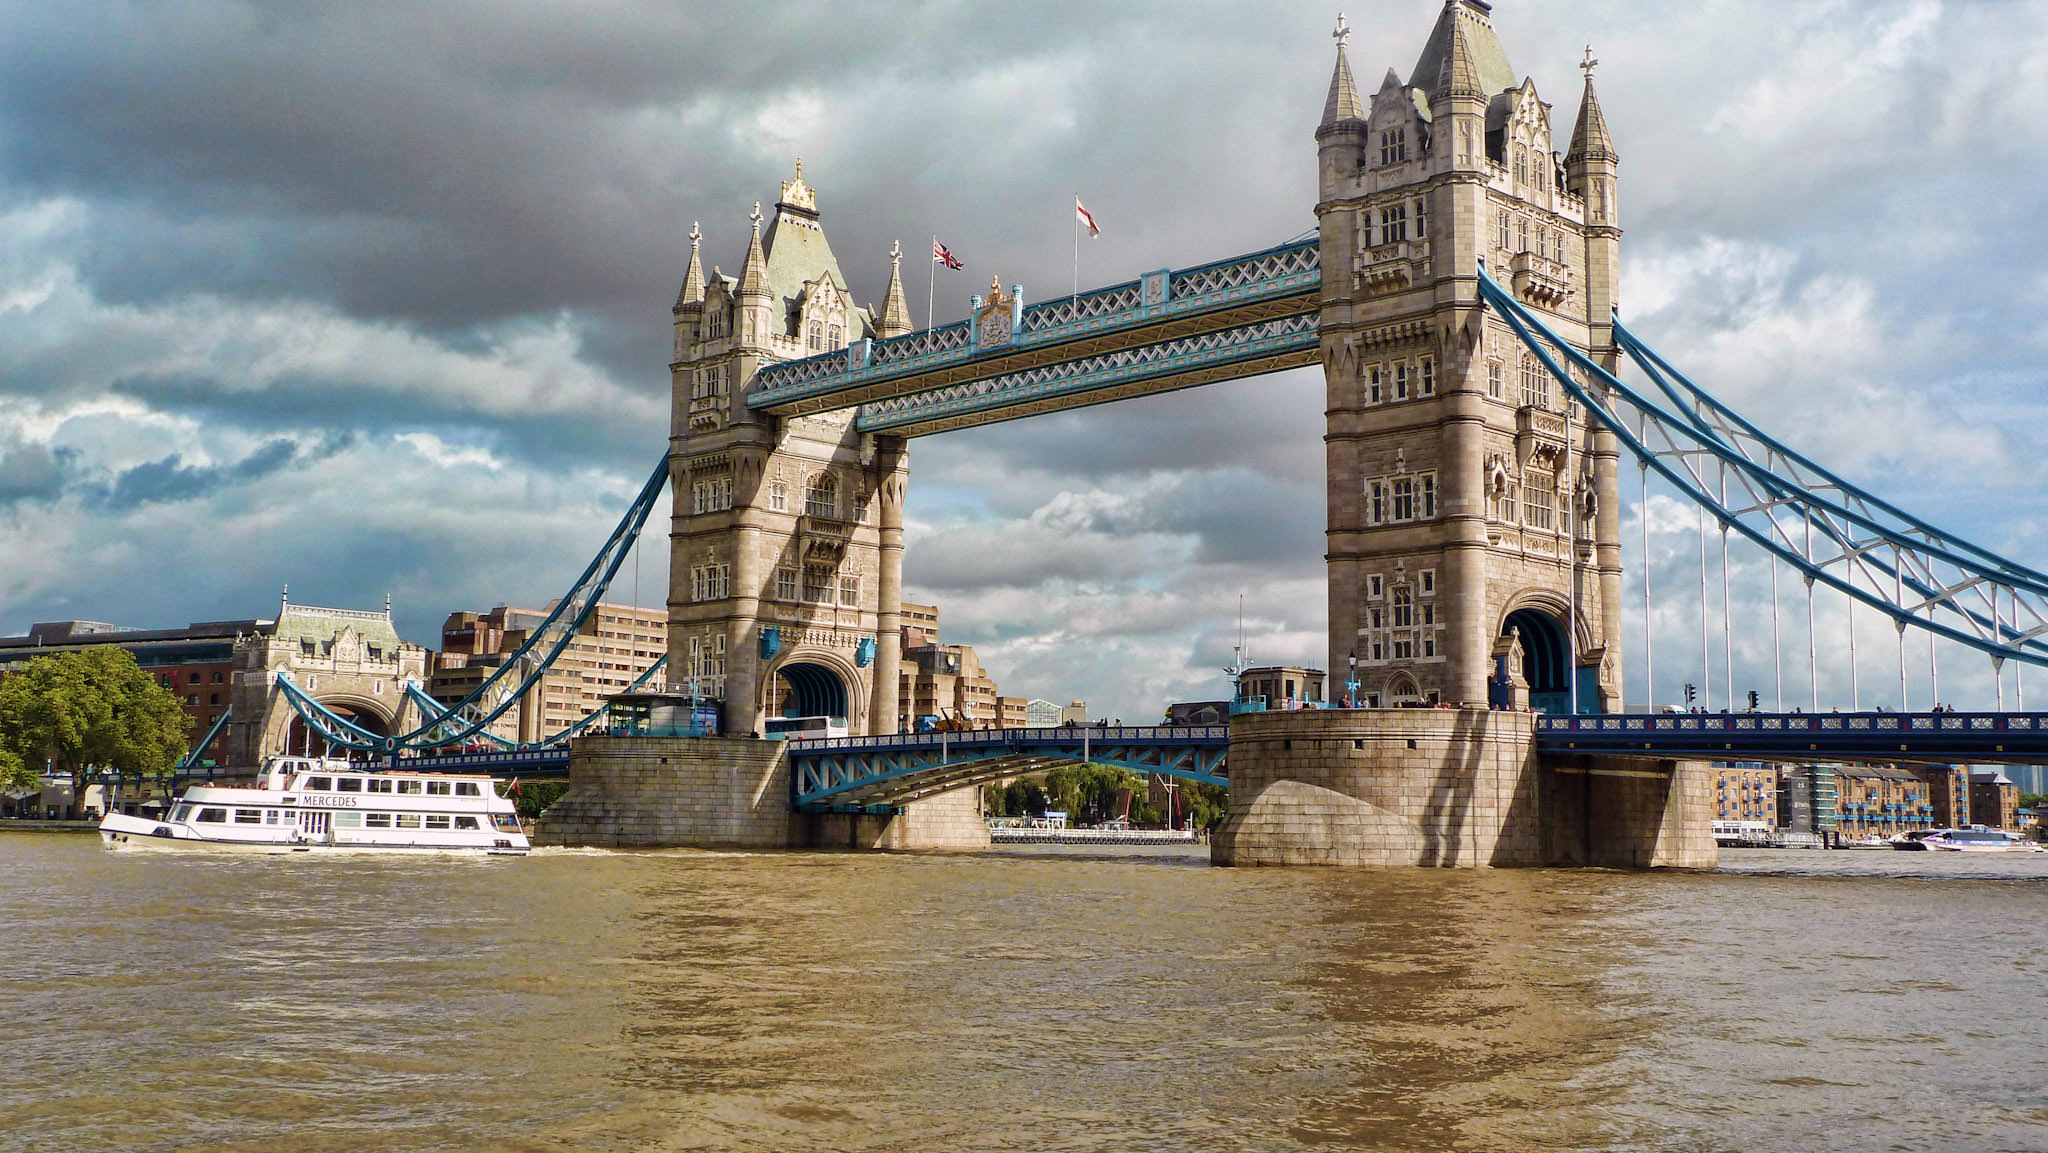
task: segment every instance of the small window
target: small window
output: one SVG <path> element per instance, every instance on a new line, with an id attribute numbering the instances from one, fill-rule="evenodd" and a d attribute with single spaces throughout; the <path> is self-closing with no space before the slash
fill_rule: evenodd
<path id="1" fill-rule="evenodd" d="M 340 792 L 349 792 L 360 793 L 364 791 L 362 778 L 338 778 L 336 782 L 336 790 Z"/>
<path id="2" fill-rule="evenodd" d="M 1435 384 L 1433 359 L 1429 357 L 1424 357 L 1419 360 L 1418 371 L 1418 391 L 1420 396 L 1425 397 L 1435 396 Z"/>
<path id="3" fill-rule="evenodd" d="M 234 813 L 234 823 L 254 825 L 263 823 L 263 810 L 255 809 L 236 809 Z"/>
<path id="4" fill-rule="evenodd" d="M 279 810 L 266 810 L 264 822 L 267 825 L 276 825 L 280 823 L 280 818 L 281 814 Z"/>
<path id="5" fill-rule="evenodd" d="M 1499 400 L 1504 398 L 1504 380 L 1503 365 L 1499 360 L 1488 362 L 1488 394 L 1490 398 Z"/>
<path id="6" fill-rule="evenodd" d="M 340 828 L 359 828 L 363 826 L 363 814 L 353 811 L 337 811 L 332 818 L 334 826 Z"/>
<path id="7" fill-rule="evenodd" d="M 476 831 L 480 829 L 478 820 L 475 816 L 459 815 L 454 818 L 454 829 L 461 831 Z"/>
<path id="8" fill-rule="evenodd" d="M 478 783 L 471 781 L 455 782 L 455 795 L 475 797 L 480 795 Z"/>
<path id="9" fill-rule="evenodd" d="M 788 487 L 786 483 L 777 481 L 771 484 L 769 491 L 769 504 L 772 511 L 787 511 L 788 505 Z"/>
<path id="10" fill-rule="evenodd" d="M 396 782 L 398 794 L 421 794 L 423 790 L 423 781 L 416 779 L 404 779 Z"/>
<path id="11" fill-rule="evenodd" d="M 223 673 L 216 671 L 211 676 L 211 684 L 219 684 L 223 683 Z"/>
<path id="12" fill-rule="evenodd" d="M 192 806 L 188 805 L 179 805 L 172 816 L 173 821 L 182 823 L 191 820 Z"/>
<path id="13" fill-rule="evenodd" d="M 421 818 L 419 813 L 400 813 L 395 815 L 394 827 L 401 829 L 417 829 L 421 827 Z"/>
<path id="14" fill-rule="evenodd" d="M 200 808 L 196 820 L 201 823 L 227 823 L 227 810 L 220 808 L 210 808 Z"/>
<path id="15" fill-rule="evenodd" d="M 437 795 L 444 796 L 451 795 L 451 782 L 435 780 L 426 781 L 426 795 Z"/>
<path id="16" fill-rule="evenodd" d="M 1435 593 L 1435 570 L 1425 569 L 1419 572 L 1419 583 L 1421 595 L 1429 595 Z"/>
<path id="17" fill-rule="evenodd" d="M 394 783 L 391 779 L 371 778 L 366 783 L 366 791 L 372 793 L 383 793 L 388 794 L 394 791 Z"/>
<path id="18" fill-rule="evenodd" d="M 1382 402 L 1383 396 L 1383 369 L 1376 364 L 1368 370 L 1365 394 L 1365 402 L 1370 405 L 1376 405 Z"/>
<path id="19" fill-rule="evenodd" d="M 313 776 L 307 778 L 302 787 L 308 791 L 333 791 L 333 778 L 325 776 Z"/>
<path id="20" fill-rule="evenodd" d="M 1384 587 L 1383 574 L 1370 574 L 1368 578 L 1368 596 L 1372 598 L 1378 598 L 1382 596 Z"/>
<path id="21" fill-rule="evenodd" d="M 424 819 L 424 828 L 432 830 L 445 830 L 450 828 L 450 817 L 445 814 L 427 814 Z"/>
<path id="22" fill-rule="evenodd" d="M 373 813 L 365 813 L 365 827 L 372 828 L 390 828 L 392 823 L 392 815 L 388 813 Z"/>
<path id="23" fill-rule="evenodd" d="M 515 830 L 519 828 L 516 814 L 499 812 L 491 815 L 493 827 L 500 830 Z"/>

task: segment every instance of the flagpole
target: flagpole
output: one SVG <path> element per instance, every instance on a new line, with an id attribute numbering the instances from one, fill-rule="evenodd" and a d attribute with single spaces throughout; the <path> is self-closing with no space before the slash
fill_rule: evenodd
<path id="1" fill-rule="evenodd" d="M 1071 301 L 1077 303 L 1078 293 L 1078 229 L 1080 201 L 1076 193 L 1076 200 L 1077 209 L 1073 221 L 1073 289 Z"/>
<path id="2" fill-rule="evenodd" d="M 927 326 L 927 332 L 932 327 L 933 307 L 933 295 L 935 288 L 935 279 L 937 242 L 935 233 L 932 237 L 932 253 L 928 266 L 928 290 L 927 301 L 928 305 Z"/>

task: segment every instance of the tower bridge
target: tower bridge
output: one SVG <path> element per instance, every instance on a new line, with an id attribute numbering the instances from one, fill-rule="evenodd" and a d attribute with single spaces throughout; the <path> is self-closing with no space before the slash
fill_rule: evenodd
<path id="1" fill-rule="evenodd" d="M 2041 728 L 2028 716 L 1897 715 L 1875 724 L 1788 713 L 1691 719 L 1623 713 L 1623 459 L 1698 506 L 1723 534 L 1751 543 L 1805 584 L 1810 625 L 1816 588 L 1883 614 L 1900 633 L 1902 697 L 1909 628 L 2006 662 L 2048 664 L 2048 577 L 1915 519 L 1773 440 L 1665 361 L 1619 322 L 1620 159 L 1598 99 L 1589 49 L 1569 137 L 1553 137 L 1552 106 L 1531 77 L 1517 78 L 1483 0 L 1447 0 L 1413 67 L 1360 87 L 1342 23 L 1316 144 L 1315 237 L 1036 303 L 995 281 L 959 323 L 914 330 L 896 258 L 881 307 L 858 307 L 828 242 L 818 194 L 799 167 L 765 215 L 757 203 L 739 274 L 706 268 L 698 229 L 675 306 L 670 443 L 646 490 L 560 609 L 566 628 L 603 589 L 665 483 L 672 492 L 669 677 L 719 700 L 727 733 L 752 735 L 781 714 L 842 717 L 850 736 L 819 741 L 592 736 L 574 744 L 571 794 L 548 817 L 554 836 L 611 843 L 956 847 L 986 843 L 970 784 L 1069 759 L 1120 759 L 1150 771 L 1231 783 L 1232 811 L 1214 849 L 1220 863 L 1701 865 L 1713 860 L 1705 758 L 1913 759 L 2041 756 Z M 1225 731 L 1119 730 L 1109 745 L 1083 733 L 901 734 L 896 681 L 909 440 L 924 435 L 1313 364 L 1325 374 L 1329 666 L 1355 669 L 1345 709 L 1237 715 Z M 486 690 L 420 731 L 470 733 L 509 688 Z M 386 751 L 443 741 L 385 737 Z M 528 663 L 546 666 L 545 628 Z"/>

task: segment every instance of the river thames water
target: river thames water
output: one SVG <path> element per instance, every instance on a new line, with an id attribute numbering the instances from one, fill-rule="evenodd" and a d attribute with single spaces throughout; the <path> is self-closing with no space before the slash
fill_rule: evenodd
<path id="1" fill-rule="evenodd" d="M 109 851 L 83 835 L 0 834 L 0 1149 L 13 1150 L 2024 1150 L 2048 1150 L 2048 858 L 1852 852 L 1730 852 L 1715 873 L 1228 870 L 1198 854 L 1015 852 L 968 856 L 545 852 L 523 859 L 258 858 Z"/>

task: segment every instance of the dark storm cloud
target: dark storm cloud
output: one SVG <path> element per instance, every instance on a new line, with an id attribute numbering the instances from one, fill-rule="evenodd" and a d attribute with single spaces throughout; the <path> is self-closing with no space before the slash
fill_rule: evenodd
<path id="1" fill-rule="evenodd" d="M 37 443 L 0 445 L 0 508 L 24 501 L 55 499 L 64 488 L 68 475 L 75 470 L 78 454 L 76 450 Z"/>
<path id="2" fill-rule="evenodd" d="M 227 487 L 260 481 L 301 461 L 301 450 L 296 443 L 283 439 L 270 441 L 240 460 L 220 465 L 187 465 L 179 453 L 131 468 L 118 475 L 106 488 L 99 502 L 109 512 L 124 513 L 146 504 L 203 499 Z M 330 455 L 342 446 L 335 443 L 306 456 Z"/>

